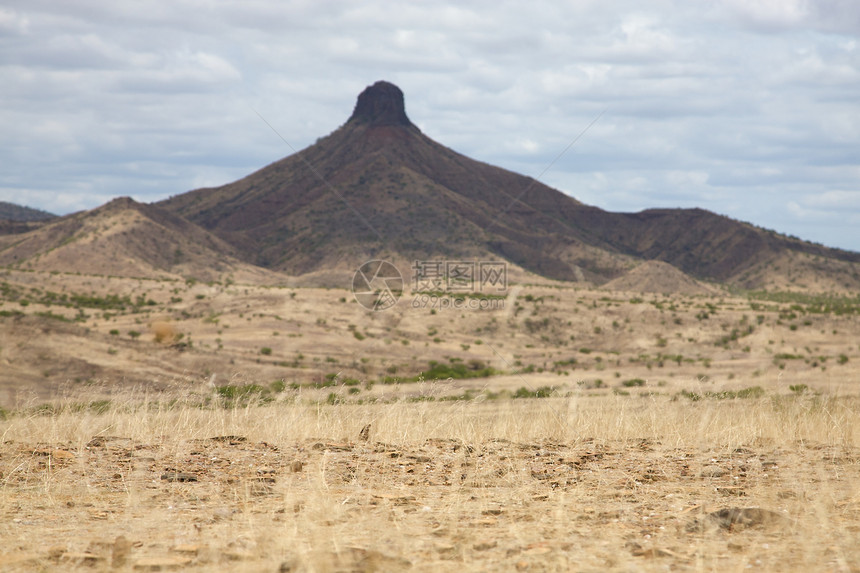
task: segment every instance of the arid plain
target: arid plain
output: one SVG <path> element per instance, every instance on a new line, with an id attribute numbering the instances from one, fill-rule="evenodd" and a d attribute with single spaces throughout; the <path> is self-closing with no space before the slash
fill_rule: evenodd
<path id="1" fill-rule="evenodd" d="M 860 362 L 860 300 L 849 296 L 727 291 L 709 284 L 699 295 L 625 292 L 523 278 L 493 298 L 405 292 L 395 307 L 375 313 L 362 308 L 348 289 L 129 278 L 5 270 L 0 311 L 0 436 L 0 569 L 21 571 L 100 570 L 374 571 L 503 570 L 859 570 L 860 480 L 858 369 Z"/>

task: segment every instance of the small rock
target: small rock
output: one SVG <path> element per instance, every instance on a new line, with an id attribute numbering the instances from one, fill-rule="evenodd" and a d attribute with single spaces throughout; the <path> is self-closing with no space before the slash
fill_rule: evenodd
<path id="1" fill-rule="evenodd" d="M 223 442 L 227 443 L 231 445 L 236 445 L 241 443 L 247 441 L 247 438 L 243 436 L 233 435 L 226 435 L 220 436 L 211 437 L 210 440 L 219 442 Z"/>
<path id="2" fill-rule="evenodd" d="M 728 472 L 724 469 L 718 466 L 706 466 L 700 474 L 701 477 L 712 478 L 717 478 L 725 476 Z"/>
<path id="3" fill-rule="evenodd" d="M 182 544 L 171 548 L 172 553 L 173 552 L 192 555 L 197 555 L 202 547 L 197 544 Z"/>
<path id="4" fill-rule="evenodd" d="M 55 462 L 67 462 L 74 459 L 75 455 L 69 451 L 57 449 L 38 449 L 33 452 L 35 455 L 46 456 Z"/>
<path id="5" fill-rule="evenodd" d="M 760 508 L 744 508 L 732 507 L 709 513 L 703 519 L 695 521 L 688 527 L 688 531 L 699 530 L 708 525 L 718 526 L 723 529 L 736 531 L 751 527 L 781 525 L 787 524 L 789 520 L 783 514 Z"/>
<path id="6" fill-rule="evenodd" d="M 303 463 L 299 460 L 295 460 L 291 463 L 290 468 L 291 472 L 296 473 L 298 473 L 302 471 L 303 467 Z"/>
<path id="7" fill-rule="evenodd" d="M 190 473 L 180 472 L 168 472 L 161 475 L 161 479 L 171 482 L 197 482 L 199 478 L 195 475 Z"/>

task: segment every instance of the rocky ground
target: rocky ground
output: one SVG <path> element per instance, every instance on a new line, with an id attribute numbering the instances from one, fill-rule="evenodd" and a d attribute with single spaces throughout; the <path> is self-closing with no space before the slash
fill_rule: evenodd
<path id="1" fill-rule="evenodd" d="M 463 405 L 324 406 L 321 410 L 281 405 L 209 412 L 184 408 L 127 412 L 55 412 L 25 419 L 13 416 L 0 426 L 5 438 L 0 448 L 0 566 L 5 571 L 123 570 L 350 571 L 434 571 L 777 570 L 856 571 L 860 566 L 856 537 L 860 531 L 860 457 L 856 400 L 802 400 L 776 405 L 767 400 L 734 405 L 719 401 L 689 405 L 667 402 L 644 404 L 609 421 L 602 418 L 619 406 L 599 398 L 576 406 L 562 400 Z"/>

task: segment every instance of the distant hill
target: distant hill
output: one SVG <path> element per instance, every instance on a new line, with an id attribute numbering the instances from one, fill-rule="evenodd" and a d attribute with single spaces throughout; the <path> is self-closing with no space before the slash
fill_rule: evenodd
<path id="1" fill-rule="evenodd" d="M 55 219 L 25 233 L 0 235 L 0 265 L 25 269 L 148 278 L 195 278 L 206 281 L 222 279 L 227 276 L 260 282 L 277 282 L 279 277 L 264 269 L 243 263 L 235 257 L 235 249 L 201 228 L 173 214 L 151 205 L 140 204 L 129 198 L 118 198 L 98 208 Z"/>
<path id="2" fill-rule="evenodd" d="M 337 268 L 354 269 L 368 258 L 418 259 L 437 256 L 452 258 L 502 258 L 536 274 L 559 280 L 588 281 L 600 285 L 623 275 L 640 260 L 660 260 L 695 278 L 753 288 L 775 284 L 807 282 L 807 273 L 824 259 L 836 278 L 827 284 L 840 289 L 860 287 L 860 254 L 820 246 L 787 237 L 700 209 L 657 209 L 634 213 L 612 213 L 584 204 L 533 179 L 465 157 L 425 136 L 407 117 L 402 91 L 388 82 L 378 82 L 361 92 L 352 115 L 343 126 L 309 147 L 230 184 L 187 192 L 158 204 L 202 226 L 234 246 L 249 262 L 295 275 Z M 770 266 L 790 253 L 795 265 Z"/>
<path id="3" fill-rule="evenodd" d="M 620 291 L 658 293 L 673 293 L 691 295 L 707 295 L 719 292 L 719 290 L 695 280 L 667 263 L 661 261 L 651 260 L 642 263 L 627 273 L 604 284 L 603 288 Z"/>
<path id="4" fill-rule="evenodd" d="M 0 200 L 0 220 L 5 221 L 17 221 L 21 222 L 42 221 L 51 219 L 57 216 L 41 210 L 6 202 Z"/>

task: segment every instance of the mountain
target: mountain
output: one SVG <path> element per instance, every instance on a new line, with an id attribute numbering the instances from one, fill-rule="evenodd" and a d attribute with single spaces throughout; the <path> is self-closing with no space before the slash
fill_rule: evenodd
<path id="1" fill-rule="evenodd" d="M 284 281 L 284 272 L 307 284 L 346 285 L 356 269 L 369 259 L 388 259 L 405 272 L 415 260 L 507 260 L 511 276 L 531 273 L 552 279 L 578 281 L 620 289 L 698 290 L 696 281 L 727 284 L 741 288 L 840 291 L 860 289 L 860 254 L 805 242 L 700 209 L 653 209 L 635 213 L 612 213 L 582 203 L 531 178 L 471 159 L 428 138 L 408 118 L 401 89 L 381 80 L 362 91 L 348 120 L 337 130 L 307 148 L 227 185 L 190 191 L 148 206 L 123 197 L 93 210 L 37 222 L 0 221 L 0 266 L 57 271 L 148 277 L 192 277 L 208 281 L 233 275 L 268 283 Z"/>
<path id="2" fill-rule="evenodd" d="M 718 289 L 704 284 L 691 278 L 679 270 L 665 262 L 654 260 L 649 260 L 642 263 L 624 275 L 605 283 L 602 287 L 609 290 L 648 293 L 673 293 L 691 295 L 708 295 L 716 293 Z"/>
<path id="3" fill-rule="evenodd" d="M 40 210 L 7 202 L 0 201 L 0 221 L 17 221 L 21 222 L 42 221 L 51 219 L 56 217 L 56 215 Z"/>
<path id="4" fill-rule="evenodd" d="M 295 275 L 334 269 L 353 270 L 371 257 L 409 261 L 437 257 L 505 259 L 531 272 L 554 279 L 588 281 L 601 284 L 623 275 L 643 260 L 660 260 L 695 278 L 753 288 L 779 284 L 798 284 L 798 276 L 809 278 L 825 259 L 829 270 L 837 275 L 828 287 L 853 288 L 860 286 L 860 253 L 830 249 L 788 237 L 700 209 L 656 209 L 635 213 L 611 213 L 582 203 L 531 178 L 470 159 L 428 138 L 410 121 L 406 113 L 403 93 L 396 85 L 381 81 L 366 88 L 358 97 L 353 113 L 345 124 L 310 147 L 263 168 L 231 184 L 191 191 L 160 202 L 159 206 L 204 227 L 237 249 L 245 261 Z M 767 267 L 785 256 L 794 261 L 780 270 Z"/>
<path id="5" fill-rule="evenodd" d="M 597 279 L 620 272 L 629 257 L 595 252 L 595 238 L 568 223 L 585 207 L 570 197 L 525 176 L 470 159 L 433 141 L 412 124 L 405 112 L 402 92 L 393 84 L 379 82 L 361 92 L 351 117 L 342 127 L 309 148 L 266 167 L 234 183 L 216 188 L 195 190 L 163 201 L 158 205 L 204 227 L 236 247 L 253 263 L 298 275 L 338 265 L 353 270 L 368 258 L 389 257 L 411 260 L 432 257 L 506 259 L 540 275 L 567 280 Z"/>
<path id="6" fill-rule="evenodd" d="M 203 281 L 218 280 L 227 276 L 265 282 L 276 282 L 277 275 L 266 270 L 243 263 L 238 259 L 234 248 L 205 230 L 171 213 L 152 205 L 141 204 L 129 198 L 117 198 L 98 208 L 54 219 L 26 232 L 0 235 L 0 265 L 24 269 L 147 278 L 196 278 Z"/>

